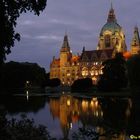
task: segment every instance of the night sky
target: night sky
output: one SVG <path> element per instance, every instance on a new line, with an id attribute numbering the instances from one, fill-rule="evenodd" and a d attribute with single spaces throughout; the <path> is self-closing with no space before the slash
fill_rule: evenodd
<path id="1" fill-rule="evenodd" d="M 31 13 L 27 13 L 21 16 L 18 20 L 18 24 L 16 29 L 21 35 L 21 41 L 16 43 L 15 47 L 12 49 L 12 53 L 7 56 L 7 61 L 30 62 L 37 63 L 48 71 L 49 71 L 49 66 L 53 56 L 59 57 L 59 51 L 62 45 L 63 39 L 66 31 L 69 38 L 69 42 L 72 50 L 74 54 L 81 53 L 83 46 L 88 50 L 96 49 L 98 41 L 99 34 L 102 27 L 106 22 L 107 18 L 108 12 L 111 6 L 111 0 L 48 0 L 48 4 L 46 8 L 42 14 L 39 17 L 34 15 Z M 126 36 L 126 43 L 129 50 L 130 47 L 130 42 L 132 38 L 133 29 L 136 24 L 140 29 L 140 0 L 112 0 L 116 15 L 118 23 L 122 26 Z"/>

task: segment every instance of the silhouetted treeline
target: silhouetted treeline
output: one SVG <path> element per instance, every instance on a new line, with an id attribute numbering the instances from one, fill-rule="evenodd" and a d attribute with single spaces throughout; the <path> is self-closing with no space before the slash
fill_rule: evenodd
<path id="1" fill-rule="evenodd" d="M 44 68 L 41 68 L 38 64 L 34 63 L 23 63 L 13 62 L 9 62 L 4 64 L 3 65 L 1 69 L 0 78 L 0 88 L 23 88 L 25 87 L 27 83 L 32 87 L 38 86 L 39 87 L 45 86 L 45 84 L 47 76 Z"/>
<path id="2" fill-rule="evenodd" d="M 72 90 L 75 91 L 86 91 L 90 89 L 93 85 L 92 83 L 92 79 L 90 78 L 84 78 L 86 79 L 81 79 L 75 80 L 71 87 Z"/>
<path id="3" fill-rule="evenodd" d="M 50 77 L 46 78 L 46 82 L 45 86 L 52 87 L 56 87 L 61 85 L 61 80 L 57 78 L 50 79 L 48 78 Z"/>
<path id="4" fill-rule="evenodd" d="M 140 54 L 138 55 L 136 55 L 130 58 L 127 63 L 128 73 L 129 82 L 129 86 L 132 88 L 139 88 L 140 86 Z"/>
<path id="5" fill-rule="evenodd" d="M 113 91 L 120 90 L 120 89 L 129 87 L 132 91 L 140 91 L 140 58 L 140 54 L 135 55 L 131 57 L 126 61 L 121 54 L 117 54 L 115 58 L 111 59 L 108 60 L 103 63 L 104 68 L 103 69 L 103 75 L 101 75 L 98 84 L 98 89 L 104 91 Z"/>

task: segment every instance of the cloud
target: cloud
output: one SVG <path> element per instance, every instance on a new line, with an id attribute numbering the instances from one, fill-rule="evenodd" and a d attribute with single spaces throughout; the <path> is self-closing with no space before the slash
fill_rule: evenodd
<path id="1" fill-rule="evenodd" d="M 106 22 L 108 13 L 110 6 L 110 1 L 96 0 L 97 1 L 91 0 L 50 0 L 45 10 L 39 17 L 34 15 L 30 13 L 22 15 L 18 20 L 17 31 L 21 33 L 21 42 L 17 43 L 13 49 L 11 54 L 7 57 L 9 62 L 10 60 L 19 61 L 27 61 L 36 62 L 43 66 L 49 71 L 50 60 L 51 61 L 53 55 L 59 56 L 59 51 L 62 45 L 63 39 L 65 32 L 67 32 L 69 39 L 70 44 L 72 49 L 74 53 L 81 52 L 83 46 L 86 46 L 86 50 L 96 49 L 99 34 L 102 27 Z M 128 48 L 129 48 L 133 32 L 133 27 L 137 24 L 140 28 L 140 20 L 139 16 L 140 10 L 139 6 L 140 4 L 140 0 L 129 1 L 127 0 L 114 0 L 113 3 L 118 23 L 122 26 L 125 32 L 126 37 L 126 41 Z"/>
<path id="2" fill-rule="evenodd" d="M 22 25 L 31 25 L 35 24 L 35 22 L 31 20 L 26 20 L 19 23 Z"/>

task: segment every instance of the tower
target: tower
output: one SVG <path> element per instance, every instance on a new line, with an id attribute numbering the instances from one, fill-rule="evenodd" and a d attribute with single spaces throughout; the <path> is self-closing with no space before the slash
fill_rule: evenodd
<path id="1" fill-rule="evenodd" d="M 131 43 L 131 54 L 134 55 L 139 53 L 140 51 L 140 40 L 138 28 L 136 25 L 134 28 L 134 32 L 133 37 Z"/>
<path id="2" fill-rule="evenodd" d="M 102 27 L 99 37 L 99 40 L 97 48 L 99 50 L 109 49 L 113 49 L 115 53 L 118 52 L 125 52 L 126 50 L 125 36 L 121 26 L 117 23 L 117 21 L 114 9 L 113 8 L 112 4 L 111 3 L 111 7 L 109 11 L 107 20 L 106 24 Z"/>
<path id="3" fill-rule="evenodd" d="M 67 34 L 66 36 L 65 34 L 62 46 L 60 52 L 60 67 L 66 66 L 69 62 L 71 59 L 72 55 L 70 49 L 68 38 Z"/>

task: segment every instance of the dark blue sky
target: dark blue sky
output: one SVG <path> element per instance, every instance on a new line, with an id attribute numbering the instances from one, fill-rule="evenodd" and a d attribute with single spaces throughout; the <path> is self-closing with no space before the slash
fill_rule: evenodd
<path id="1" fill-rule="evenodd" d="M 15 47 L 12 49 L 12 53 L 7 57 L 7 61 L 15 61 L 24 62 L 26 61 L 31 62 L 35 62 L 49 71 L 49 66 L 53 56 L 58 56 L 62 43 L 65 32 L 67 32 L 69 39 L 70 45 L 73 53 L 81 53 L 83 46 L 86 46 L 86 49 L 91 50 L 96 48 L 98 42 L 98 38 L 100 31 L 102 27 L 106 22 L 109 9 L 111 4 L 110 0 L 48 0 L 48 4 L 46 8 L 42 14 L 38 17 L 30 13 L 25 14 L 20 17 L 18 21 L 18 25 L 16 30 L 21 34 L 21 41 L 16 43 Z M 140 29 L 140 0 L 112 0 L 116 15 L 118 23 L 122 26 L 126 36 L 126 43 L 129 50 L 130 47 L 130 42 L 132 37 L 133 31 L 134 26 L 137 25 Z"/>

